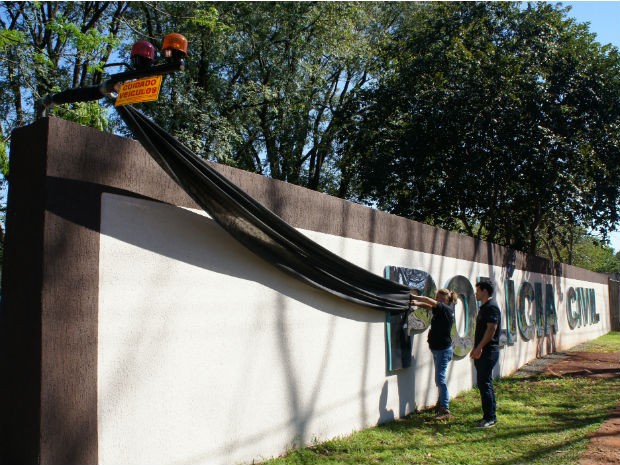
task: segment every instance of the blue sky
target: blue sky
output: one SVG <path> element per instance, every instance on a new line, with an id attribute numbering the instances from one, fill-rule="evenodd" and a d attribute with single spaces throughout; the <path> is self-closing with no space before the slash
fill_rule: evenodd
<path id="1" fill-rule="evenodd" d="M 603 44 L 610 43 L 620 48 L 620 1 L 567 1 L 560 3 L 565 6 L 571 6 L 570 16 L 574 17 L 579 23 L 590 22 L 590 31 L 597 34 L 597 41 Z"/>
<path id="2" fill-rule="evenodd" d="M 565 6 L 571 6 L 572 8 L 569 14 L 581 23 L 590 22 L 589 30 L 597 35 L 596 40 L 602 44 L 606 44 L 610 43 L 620 48 L 620 1 L 568 1 L 560 3 Z M 620 251 L 620 232 L 616 232 L 611 235 L 611 245 L 616 252 Z"/>

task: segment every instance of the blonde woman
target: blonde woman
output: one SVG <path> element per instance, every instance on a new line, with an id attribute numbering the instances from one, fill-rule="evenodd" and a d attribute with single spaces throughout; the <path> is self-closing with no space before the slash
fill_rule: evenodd
<path id="1" fill-rule="evenodd" d="M 455 320 L 454 313 L 454 307 L 459 296 L 453 291 L 443 288 L 436 292 L 435 299 L 425 296 L 411 295 L 412 304 L 432 311 L 431 323 L 428 338 L 429 347 L 433 355 L 435 374 L 435 383 L 439 391 L 439 398 L 436 408 L 438 419 L 446 419 L 450 417 L 449 404 L 450 399 L 447 384 L 447 367 L 453 356 L 451 332 Z"/>

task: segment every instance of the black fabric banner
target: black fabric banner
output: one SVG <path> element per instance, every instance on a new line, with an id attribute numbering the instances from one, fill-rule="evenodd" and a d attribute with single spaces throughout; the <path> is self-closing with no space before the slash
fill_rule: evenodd
<path id="1" fill-rule="evenodd" d="M 223 228 L 250 250 L 282 270 L 303 281 L 347 300 L 379 310 L 390 312 L 406 312 L 409 308 L 409 288 L 403 285 L 378 276 L 343 259 L 308 238 L 252 198 L 211 167 L 202 159 L 141 113 L 130 106 L 121 106 L 115 108 L 138 140 L 161 167 Z"/>

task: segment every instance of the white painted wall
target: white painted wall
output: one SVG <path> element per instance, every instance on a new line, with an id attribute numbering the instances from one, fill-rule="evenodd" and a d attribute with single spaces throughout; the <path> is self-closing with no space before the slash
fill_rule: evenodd
<path id="1" fill-rule="evenodd" d="M 292 279 L 246 250 L 205 215 L 159 203 L 107 194 L 102 199 L 100 262 L 98 384 L 99 461 L 100 465 L 179 464 L 231 465 L 276 456 L 297 445 L 328 439 L 399 417 L 436 402 L 432 362 L 424 334 L 414 336 L 414 367 L 394 374 L 386 374 L 385 314 L 350 303 Z M 306 231 L 307 236 L 348 260 L 381 276 L 386 265 L 416 268 L 430 272 L 438 286 L 443 286 L 451 277 L 460 273 L 475 283 L 477 275 L 503 280 L 501 268 Z M 556 300 L 559 324 L 558 348 L 567 348 L 609 332 L 606 286 L 563 279 Z M 567 326 L 563 300 L 569 285 L 595 288 L 600 323 L 571 331 Z M 535 340 L 528 343 L 520 342 L 502 350 L 499 372 L 506 375 L 536 356 Z M 468 358 L 452 362 L 449 371 L 449 386 L 452 396 L 473 386 L 474 371 Z M 550 277 L 526 275 L 528 282 L 544 281 Z M 523 278 L 518 269 L 513 276 L 517 287 Z M 503 293 L 497 296 L 503 309 Z"/>

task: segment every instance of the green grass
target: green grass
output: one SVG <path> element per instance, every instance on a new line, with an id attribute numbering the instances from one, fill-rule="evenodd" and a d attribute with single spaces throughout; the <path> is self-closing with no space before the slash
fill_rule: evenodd
<path id="1" fill-rule="evenodd" d="M 412 415 L 408 418 L 355 433 L 349 436 L 289 452 L 286 456 L 265 462 L 264 465 L 305 465 L 334 464 L 360 465 L 383 464 L 518 465 L 522 464 L 569 465 L 578 463 L 580 455 L 588 444 L 587 435 L 598 428 L 619 401 L 620 379 L 558 378 L 540 376 L 531 378 L 508 377 L 495 382 L 498 404 L 498 426 L 487 430 L 477 430 L 471 426 L 481 415 L 479 395 L 476 388 L 458 396 L 451 401 L 452 420 L 441 422 L 434 421 L 431 412 L 425 411 Z M 616 352 L 620 351 L 620 333 L 610 333 L 575 350 Z"/>
<path id="2" fill-rule="evenodd" d="M 620 351 L 620 332 L 611 332 L 607 334 L 587 343 L 585 343 L 571 350 L 572 351 L 592 352 L 603 353 L 616 352 Z"/>

